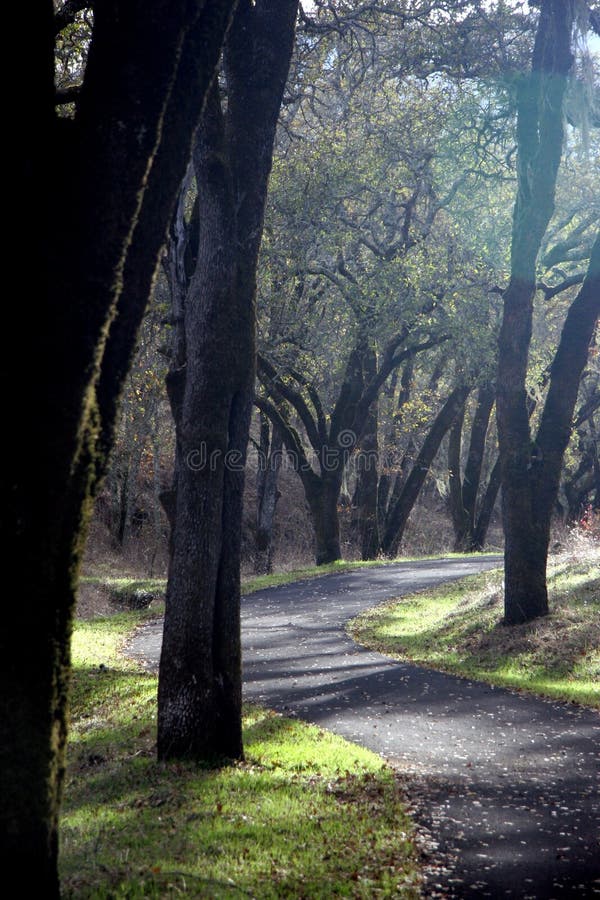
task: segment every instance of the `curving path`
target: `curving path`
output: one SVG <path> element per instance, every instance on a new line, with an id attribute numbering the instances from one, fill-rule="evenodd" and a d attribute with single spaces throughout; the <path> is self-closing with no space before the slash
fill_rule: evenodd
<path id="1" fill-rule="evenodd" d="M 343 625 L 352 617 L 382 601 L 500 564 L 497 559 L 458 559 L 404 563 L 325 576 L 251 594 L 242 603 L 245 698 L 317 724 L 384 755 L 405 775 L 415 817 L 428 836 L 426 896 L 433 897 L 504 897 L 537 900 L 600 897 L 600 811 L 599 784 L 600 716 L 593 710 L 530 698 L 496 688 L 400 663 L 359 647 L 346 636 Z M 128 654 L 155 668 L 160 650 L 161 622 L 142 628 L 128 646 Z"/>

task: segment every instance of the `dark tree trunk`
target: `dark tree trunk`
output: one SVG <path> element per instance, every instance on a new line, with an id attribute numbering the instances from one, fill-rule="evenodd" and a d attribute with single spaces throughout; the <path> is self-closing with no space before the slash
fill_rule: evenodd
<path id="1" fill-rule="evenodd" d="M 459 386 L 453 390 L 436 417 L 411 470 L 398 500 L 389 512 L 382 540 L 382 550 L 385 555 L 392 556 L 397 553 L 408 519 L 443 439 L 462 409 L 471 389 L 466 386 Z"/>
<path id="2" fill-rule="evenodd" d="M 487 434 L 492 411 L 495 401 L 495 389 L 491 384 L 486 384 L 479 389 L 471 432 L 469 447 L 464 473 L 462 495 L 464 507 L 467 513 L 469 533 L 471 537 L 471 545 L 475 529 L 476 519 L 477 503 L 481 482 L 481 475 L 485 452 Z"/>
<path id="3" fill-rule="evenodd" d="M 27 34 L 31 55 L 27 95 L 22 101 L 23 128 L 17 127 L 22 190 L 14 223 L 19 234 L 24 234 L 34 207 L 40 251 L 29 280 L 30 302 L 13 306 L 10 333 L 31 336 L 27 376 L 13 393 L 15 409 L 11 419 L 20 437 L 3 472 L 3 546 L 20 574 L 21 601 L 5 609 L 0 652 L 2 707 L 0 745 L 1 798 L 0 849 L 5 872 L 19 872 L 31 894 L 46 898 L 58 896 L 57 827 L 64 770 L 71 631 L 79 563 L 92 499 L 110 446 L 119 394 L 149 290 L 141 291 L 132 308 L 129 286 L 134 276 L 138 286 L 150 286 L 178 186 L 183 175 L 204 91 L 214 72 L 231 4 L 209 2 L 200 10 L 186 3 L 150 2 L 143 13 L 125 4 L 98 5 L 86 74 L 75 121 L 58 120 L 54 114 L 53 66 L 54 26 L 52 4 L 35 15 Z M 187 98 L 192 89 L 197 97 L 193 116 Z M 14 639 L 27 634 L 26 646 Z M 194 67 L 183 65 L 192 55 Z"/>
<path id="4" fill-rule="evenodd" d="M 128 512 L 130 508 L 129 494 L 130 484 L 130 474 L 129 459 L 125 458 L 120 468 L 119 478 L 120 484 L 117 489 L 116 527 L 112 533 L 116 532 L 116 543 L 121 549 L 124 546 L 128 523 Z"/>
<path id="5" fill-rule="evenodd" d="M 549 541 L 551 518 L 557 499 L 564 454 L 570 440 L 573 417 L 581 375 L 587 362 L 589 349 L 600 316 L 600 232 L 593 246 L 587 274 L 580 290 L 569 310 L 563 328 L 558 348 L 552 364 L 549 390 L 541 417 L 536 439 L 537 456 L 532 471 L 534 514 L 544 527 L 545 541 Z"/>
<path id="6" fill-rule="evenodd" d="M 564 481 L 563 488 L 566 500 L 566 507 L 563 511 L 567 524 L 573 524 L 579 520 L 585 509 L 589 495 L 593 490 L 595 495 L 592 501 L 593 508 L 600 508 L 600 463 L 599 452 L 600 445 L 594 415 L 600 404 L 600 374 L 592 379 L 591 391 L 586 385 L 583 402 L 574 418 L 573 429 L 578 431 L 577 451 L 579 458 L 579 462 L 574 472 Z"/>
<path id="7" fill-rule="evenodd" d="M 400 389 L 396 404 L 396 408 L 384 439 L 384 462 L 378 485 L 377 510 L 379 528 L 383 525 L 388 505 L 390 493 L 393 485 L 393 478 L 396 449 L 398 443 L 399 427 L 401 423 L 403 406 L 410 400 L 414 367 L 414 360 L 409 359 L 403 369 L 400 381 Z M 386 397 L 394 398 L 398 379 L 398 372 L 395 370 L 385 391 Z"/>
<path id="8" fill-rule="evenodd" d="M 175 511 L 158 692 L 158 754 L 161 759 L 186 757 L 201 760 L 242 757 L 241 706 L 240 567 L 242 503 L 245 464 L 255 372 L 255 307 L 256 273 L 276 124 L 292 50 L 297 0 L 276 3 L 272 0 L 242 0 L 229 32 L 224 57 L 228 100 L 223 108 L 218 83 L 213 86 L 196 145 L 194 160 L 198 190 L 198 249 L 194 273 L 185 301 L 185 366 L 173 374 L 180 387 L 171 394 L 177 433 Z"/>
<path id="9" fill-rule="evenodd" d="M 528 471 L 528 486 L 534 530 L 527 519 L 520 535 L 512 521 L 512 533 L 517 540 L 519 536 L 534 538 L 529 551 L 521 546 L 506 554 L 505 567 L 511 578 L 511 600 L 504 605 L 507 624 L 529 621 L 535 609 L 538 616 L 544 614 L 544 607 L 541 601 L 545 596 L 547 607 L 546 566 L 552 515 L 557 499 L 564 454 L 570 439 L 573 417 L 581 375 L 587 362 L 589 347 L 600 316 L 600 234 L 593 247 L 588 270 L 582 286 L 567 315 L 556 354 L 551 369 L 550 385 L 540 422 Z M 526 586 L 536 594 L 525 593 Z"/>
<path id="10" fill-rule="evenodd" d="M 462 439 L 462 434 L 464 423 L 465 407 L 450 429 L 448 443 L 449 506 L 455 537 L 454 547 L 455 551 L 462 551 L 467 543 L 469 527 L 468 516 L 463 497 L 463 489 L 461 465 Z"/>
<path id="11" fill-rule="evenodd" d="M 379 551 L 379 534 L 377 509 L 378 497 L 378 469 L 377 465 L 378 455 L 377 414 L 375 409 L 370 412 L 365 431 L 360 442 L 357 460 L 357 481 L 353 499 L 353 506 L 355 510 L 355 524 L 360 546 L 361 559 L 366 560 L 376 559 Z"/>
<path id="12" fill-rule="evenodd" d="M 273 537 L 273 530 L 276 506 L 280 495 L 278 489 L 278 477 L 282 462 L 283 436 L 280 429 L 274 424 L 270 435 L 269 420 L 261 414 L 260 431 L 259 460 L 257 478 L 256 542 L 254 570 L 256 574 L 268 574 L 272 573 Z"/>
<path id="13" fill-rule="evenodd" d="M 491 471 L 487 486 L 480 504 L 479 511 L 477 516 L 473 533 L 473 540 L 471 550 L 476 551 L 483 550 L 492 515 L 501 485 L 501 470 L 499 458 L 497 459 Z"/>
<path id="14" fill-rule="evenodd" d="M 461 441 L 464 416 L 454 424 L 451 430 L 449 444 L 450 498 L 451 510 L 455 534 L 455 550 L 471 552 L 482 548 L 480 541 L 485 539 L 489 517 L 486 522 L 477 515 L 477 500 L 479 494 L 487 431 L 495 398 L 495 389 L 489 384 L 480 388 L 473 417 L 468 453 L 462 479 L 460 464 Z M 495 502 L 498 486 L 494 493 L 487 498 L 487 502 Z M 481 508 L 486 502 L 487 490 L 481 502 Z"/>
<path id="15" fill-rule="evenodd" d="M 239 646 L 234 645 L 232 658 L 223 660 L 220 645 L 220 620 L 231 618 L 227 597 L 219 598 L 222 545 L 225 526 L 225 485 L 231 474 L 226 466 L 227 454 L 238 451 L 244 459 L 245 447 L 236 445 L 234 436 L 245 425 L 244 392 L 252 367 L 252 333 L 244 334 L 238 321 L 238 289 L 235 252 L 235 206 L 232 175 L 225 152 L 220 97 L 215 86 L 205 112 L 194 152 L 194 166 L 199 188 L 199 216 L 202 223 L 197 256 L 198 264 L 186 297 L 184 322 L 186 363 L 171 380 L 170 393 L 177 437 L 175 512 L 159 682 L 158 752 L 161 759 L 179 755 L 198 759 L 221 755 L 235 757 L 242 755 L 238 705 L 241 701 L 238 672 L 240 661 Z M 214 372 L 222 370 L 218 388 L 214 383 Z M 226 607 L 218 611 L 220 600 Z"/>
<path id="16" fill-rule="evenodd" d="M 562 153 L 563 133 L 563 101 L 567 78 L 572 64 L 570 46 L 574 4 L 560 0 L 546 0 L 541 5 L 540 18 L 535 42 L 531 74 L 519 88 L 517 128 L 518 160 L 518 192 L 514 210 L 511 252 L 511 278 L 504 296 L 504 311 L 500 337 L 497 397 L 497 416 L 502 478 L 502 502 L 505 543 L 505 621 L 510 624 L 528 621 L 548 612 L 546 577 L 548 523 L 540 518 L 534 496 L 538 458 L 532 447 L 527 406 L 526 379 L 536 279 L 536 259 L 553 210 L 556 177 Z"/>
<path id="17" fill-rule="evenodd" d="M 358 443 L 358 450 L 356 458 L 356 485 L 352 502 L 354 527 L 358 537 L 362 560 L 371 560 L 376 558 L 379 550 L 379 535 L 377 510 L 378 496 L 378 403 L 376 398 L 369 409 L 362 434 Z M 377 362 L 374 350 L 370 348 L 363 355 L 364 376 L 368 384 L 375 376 L 377 369 Z"/>
<path id="18" fill-rule="evenodd" d="M 314 420 L 300 392 L 280 381 L 274 368 L 261 356 L 259 372 L 279 406 L 257 397 L 256 404 L 281 430 L 286 447 L 302 482 L 315 536 L 315 559 L 318 566 L 341 559 L 340 531 L 338 505 L 345 466 L 361 435 L 370 406 L 369 402 L 359 423 L 356 422 L 356 408 L 364 394 L 363 358 L 368 349 L 359 340 L 359 346 L 353 350 L 346 365 L 345 375 L 328 429 L 318 396 L 309 385 L 304 385 L 300 374 L 295 377 L 309 390 L 317 413 L 317 421 Z M 281 408 L 286 401 L 294 405 L 303 422 L 319 461 L 319 472 L 315 471 L 307 457 L 298 434 L 286 417 Z"/>
<path id="19" fill-rule="evenodd" d="M 387 516 L 400 500 L 403 488 L 417 453 L 417 447 L 414 437 L 410 435 L 399 463 L 393 466 L 392 471 L 381 480 L 378 502 L 378 511 L 380 535 L 384 533 Z M 403 371 L 397 407 L 397 412 L 388 440 L 392 455 L 402 429 L 403 407 L 411 400 L 412 384 L 414 369 L 413 360 L 409 360 Z M 435 366 L 431 374 L 428 385 L 429 392 L 435 391 L 446 366 L 446 361 L 443 356 Z"/>
<path id="20" fill-rule="evenodd" d="M 338 506 L 341 484 L 341 473 L 329 474 L 325 477 L 310 479 L 310 487 L 308 481 L 304 480 L 305 491 L 315 534 L 315 559 L 317 566 L 334 562 L 342 558 L 341 550 Z"/>

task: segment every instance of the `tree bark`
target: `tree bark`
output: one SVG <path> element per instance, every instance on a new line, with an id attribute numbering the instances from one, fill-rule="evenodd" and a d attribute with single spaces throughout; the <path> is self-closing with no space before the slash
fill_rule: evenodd
<path id="1" fill-rule="evenodd" d="M 241 714 L 240 567 L 242 502 L 245 463 L 255 376 L 255 307 L 256 273 L 275 130 L 292 49 L 298 1 L 242 0 L 229 31 L 224 57 L 228 101 L 224 109 L 218 83 L 213 86 L 196 145 L 194 161 L 198 190 L 198 248 L 195 269 L 185 301 L 185 365 L 173 374 L 176 389 L 171 395 L 177 435 L 175 505 L 158 696 L 158 754 L 161 759 L 185 757 L 200 760 L 243 757 Z"/>
<path id="2" fill-rule="evenodd" d="M 361 560 L 371 560 L 376 558 L 379 550 L 379 535 L 377 510 L 378 498 L 378 459 L 379 455 L 378 440 L 378 402 L 376 398 L 369 408 L 362 434 L 358 443 L 358 452 L 356 458 L 356 485 L 352 501 L 353 511 L 353 522 L 360 546 Z M 368 384 L 377 374 L 377 363 L 375 351 L 370 347 L 363 355 L 363 364 L 365 380 Z"/>
<path id="3" fill-rule="evenodd" d="M 304 480 L 305 490 L 315 533 L 315 560 L 317 566 L 323 565 L 334 562 L 342 558 L 340 539 L 340 532 L 338 510 L 338 505 L 341 483 L 341 472 L 317 479 Z"/>
<path id="4" fill-rule="evenodd" d="M 532 483 L 534 514 L 540 524 L 547 545 L 549 541 L 552 513 L 557 500 L 564 454 L 571 436 L 573 416 L 578 393 L 581 375 L 587 362 L 590 344 L 597 326 L 600 313 L 600 232 L 593 246 L 588 270 L 580 291 L 570 307 L 563 327 L 559 344 L 550 370 L 550 384 L 536 438 L 537 460 L 532 472 Z"/>
<path id="5" fill-rule="evenodd" d="M 454 551 L 460 551 L 464 549 L 469 527 L 468 516 L 463 497 L 463 487 L 461 465 L 462 443 L 462 434 L 464 423 L 465 407 L 450 429 L 448 443 L 449 506 L 455 536 Z"/>
<path id="6" fill-rule="evenodd" d="M 49 898 L 58 896 L 57 827 L 64 770 L 71 633 L 79 563 L 93 496 L 110 444 L 122 375 L 112 375 L 104 392 L 100 388 L 109 332 L 119 342 L 118 373 L 125 374 L 149 291 L 138 296 L 134 311 L 128 307 L 127 280 L 134 275 L 141 285 L 150 285 L 206 87 L 213 75 L 232 4 L 209 0 L 204 4 L 154 2 L 143 9 L 126 4 L 98 5 L 86 72 L 75 120 L 61 120 L 54 115 L 53 61 L 54 27 L 52 4 L 45 3 L 27 33 L 31 54 L 30 79 L 21 102 L 22 128 L 15 126 L 12 133 L 20 142 L 21 191 L 14 223 L 21 236 L 31 225 L 31 210 L 35 208 L 40 250 L 29 283 L 29 303 L 14 304 L 10 334 L 28 336 L 28 371 L 13 394 L 15 407 L 11 420 L 20 437 L 7 462 L 2 487 L 3 545 L 20 574 L 22 599 L 5 610 L 0 652 L 1 716 L 1 855 L 5 871 L 21 872 L 33 894 Z M 188 108 L 186 97 L 192 85 L 196 89 L 196 114 L 176 130 L 171 110 Z M 195 65 L 182 71 L 193 44 Z M 122 319 L 131 313 L 131 325 L 122 336 Z M 25 647 L 14 637 L 27 634 Z M 152 223 L 144 212 L 152 206 Z"/>
<path id="7" fill-rule="evenodd" d="M 495 389 L 487 383 L 479 389 L 472 424 L 467 458 L 462 479 L 460 464 L 460 448 L 463 420 L 457 421 L 451 430 L 449 444 L 450 494 L 451 508 L 455 534 L 455 550 L 470 552 L 481 548 L 480 541 L 485 539 L 486 528 L 480 528 L 477 536 L 478 525 L 483 526 L 485 521 L 480 522 L 477 513 L 477 502 L 479 494 L 486 439 L 491 414 L 495 399 Z M 487 499 L 488 502 L 494 503 L 498 488 Z M 485 493 L 480 505 L 483 506 L 486 497 Z"/>
<path id="8" fill-rule="evenodd" d="M 394 467 L 392 463 L 395 458 L 404 406 L 410 401 L 414 371 L 414 359 L 409 359 L 403 369 L 400 381 L 400 388 L 393 417 L 385 439 L 385 464 L 378 485 L 378 516 L 379 528 L 383 526 L 390 499 L 390 493 L 398 480 L 403 480 L 404 473 L 402 471 L 394 476 Z M 393 396 L 395 392 L 395 378 L 389 395 Z"/>
<path id="9" fill-rule="evenodd" d="M 463 487 L 463 502 L 468 518 L 469 533 L 472 539 L 475 529 L 477 502 L 480 488 L 486 441 L 490 419 L 495 400 L 495 387 L 490 384 L 485 384 L 478 391 L 476 406 L 471 431 L 468 454 L 464 472 Z"/>
<path id="10" fill-rule="evenodd" d="M 497 416 L 502 479 L 502 502 L 505 543 L 505 621 L 510 624 L 528 621 L 548 612 L 546 579 L 547 523 L 540 520 L 533 495 L 538 458 L 531 440 L 525 387 L 536 281 L 536 262 L 543 237 L 553 211 L 556 177 L 562 153 L 563 133 L 563 100 L 572 60 L 570 48 L 574 4 L 568 0 L 543 0 L 534 48 L 531 74 L 519 87 L 517 127 L 518 161 L 517 167 L 518 189 L 514 210 L 511 252 L 511 276 L 504 298 L 503 320 L 500 335 L 497 398 Z"/>
<path id="11" fill-rule="evenodd" d="M 501 486 L 501 470 L 499 457 L 497 459 L 490 474 L 489 480 L 481 501 L 473 532 L 473 540 L 471 550 L 476 551 L 483 550 L 486 541 L 486 537 L 489 527 L 499 491 Z"/>
<path id="12" fill-rule="evenodd" d="M 234 708 L 242 700 L 236 676 L 240 648 L 234 647 L 232 660 L 222 659 L 217 644 L 217 601 L 221 561 L 227 453 L 245 451 L 231 440 L 245 411 L 240 401 L 252 363 L 252 344 L 245 346 L 249 336 L 240 334 L 235 252 L 236 232 L 232 173 L 226 157 L 220 98 L 215 85 L 205 111 L 194 151 L 194 166 L 199 188 L 198 204 L 201 227 L 196 269 L 186 297 L 184 322 L 186 357 L 175 393 L 172 379 L 170 395 L 176 427 L 177 452 L 175 510 L 159 682 L 158 757 L 183 756 L 202 758 L 220 755 L 241 756 L 241 730 L 235 725 L 237 714 L 229 708 L 233 693 Z M 221 366 L 222 376 L 218 387 L 214 383 L 214 372 Z M 227 607 L 221 617 L 228 619 Z"/>
<path id="13" fill-rule="evenodd" d="M 376 559 L 379 551 L 379 534 L 377 509 L 378 497 L 378 466 L 377 405 L 375 401 L 367 420 L 364 433 L 360 441 L 357 462 L 357 480 L 353 498 L 353 505 L 355 513 L 355 525 L 360 547 L 361 559 L 366 560 Z"/>
<path id="14" fill-rule="evenodd" d="M 256 544 L 254 569 L 256 574 L 270 574 L 272 570 L 273 542 L 273 531 L 276 506 L 279 498 L 278 477 L 282 462 L 283 438 L 281 430 L 274 424 L 270 435 L 269 421 L 266 416 L 261 415 L 260 430 L 259 465 L 256 484 L 257 494 L 256 523 Z"/>

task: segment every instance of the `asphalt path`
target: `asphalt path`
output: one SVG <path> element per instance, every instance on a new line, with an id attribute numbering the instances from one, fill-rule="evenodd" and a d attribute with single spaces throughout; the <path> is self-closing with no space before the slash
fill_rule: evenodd
<path id="1" fill-rule="evenodd" d="M 600 717 L 596 711 L 568 704 L 545 701 L 398 662 L 358 646 L 344 633 L 347 621 L 375 604 L 500 564 L 498 559 L 481 558 L 410 562 L 334 574 L 261 591 L 243 598 L 244 698 L 317 724 L 381 754 L 404 776 L 414 815 L 426 839 L 426 897 L 503 897 L 541 900 L 600 897 L 600 811 L 599 782 Z M 160 651 L 162 622 L 143 627 L 128 645 L 128 654 L 156 669 Z"/>

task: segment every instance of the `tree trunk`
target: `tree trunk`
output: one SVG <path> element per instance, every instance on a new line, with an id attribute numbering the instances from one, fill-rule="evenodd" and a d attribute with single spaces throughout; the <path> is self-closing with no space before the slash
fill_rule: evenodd
<path id="1" fill-rule="evenodd" d="M 357 481 L 352 503 L 355 511 L 355 526 L 359 541 L 361 559 L 366 560 L 376 559 L 379 551 L 379 534 L 377 508 L 378 498 L 378 471 L 377 464 L 378 456 L 377 415 L 376 409 L 371 411 L 364 434 L 360 442 L 357 460 Z"/>
<path id="2" fill-rule="evenodd" d="M 332 476 L 311 479 L 310 488 L 304 480 L 305 490 L 315 534 L 315 558 L 317 566 L 334 562 L 342 558 L 340 540 L 340 532 L 338 510 L 338 505 L 341 483 L 341 476 Z"/>
<path id="3" fill-rule="evenodd" d="M 463 419 L 456 422 L 451 430 L 449 445 L 450 497 L 452 515 L 455 533 L 455 550 L 470 552 L 481 548 L 489 522 L 489 517 L 480 521 L 477 515 L 477 501 L 479 493 L 486 438 L 490 418 L 495 399 L 495 389 L 490 385 L 484 385 L 479 389 L 471 430 L 468 454 L 462 479 L 460 467 L 460 442 L 462 434 Z M 491 515 L 498 488 L 487 497 L 487 501 L 492 503 Z M 481 502 L 482 508 L 486 501 L 487 491 Z"/>
<path id="4" fill-rule="evenodd" d="M 486 537 L 499 490 L 501 486 L 501 470 L 499 458 L 497 459 L 491 471 L 487 486 L 480 504 L 479 511 L 475 523 L 473 534 L 472 551 L 478 551 L 483 550 L 486 541 Z"/>
<path id="5" fill-rule="evenodd" d="M 378 500 L 378 402 L 377 397 L 369 408 L 360 439 L 358 443 L 356 485 L 352 502 L 354 517 L 354 527 L 358 537 L 362 560 L 371 560 L 376 558 L 379 550 L 379 534 L 377 508 Z M 377 375 L 377 361 L 374 349 L 367 347 L 363 355 L 363 364 L 364 380 L 367 384 Z"/>
<path id="6" fill-rule="evenodd" d="M 552 364 L 550 383 L 536 438 L 536 459 L 531 473 L 532 479 L 534 514 L 548 543 L 552 516 L 557 499 L 564 454 L 570 440 L 573 417 L 581 375 L 587 362 L 589 349 L 600 314 L 600 232 L 593 245 L 588 271 L 578 295 L 570 307 L 563 328 L 558 348 Z"/>
<path id="7" fill-rule="evenodd" d="M 233 658 L 222 660 L 218 645 L 220 620 L 234 617 L 227 607 L 221 615 L 217 613 L 225 510 L 224 506 L 225 484 L 231 474 L 226 467 L 227 454 L 237 451 L 244 455 L 245 446 L 237 447 L 231 437 L 244 425 L 243 391 L 252 368 L 252 338 L 242 332 L 236 319 L 238 292 L 235 252 L 235 208 L 231 170 L 227 165 L 219 94 L 214 87 L 203 120 L 194 155 L 201 226 L 198 262 L 185 302 L 185 325 L 186 365 L 179 370 L 179 385 L 176 393 L 171 382 L 172 410 L 175 418 L 177 443 L 175 511 L 159 681 L 158 757 L 181 757 L 242 756 L 238 701 L 242 703 L 239 681 L 240 651 L 234 646 Z M 222 374 L 218 389 L 214 383 L 214 372 L 220 367 Z"/>
<path id="8" fill-rule="evenodd" d="M 505 621 L 509 624 L 524 622 L 547 613 L 548 604 L 545 574 L 548 524 L 541 520 L 535 509 L 534 492 L 535 468 L 540 462 L 531 441 L 527 404 L 526 379 L 536 281 L 536 262 L 541 243 L 553 211 L 556 177 L 562 153 L 563 133 L 563 98 L 572 61 L 570 46 L 574 4 L 560 0 L 546 0 L 542 3 L 534 50 L 531 76 L 520 86 L 517 125 L 518 160 L 518 191 L 514 210 L 511 252 L 511 278 L 504 296 L 504 311 L 499 343 L 499 361 L 497 385 L 497 418 L 502 477 L 502 504 L 505 541 Z"/>
<path id="9" fill-rule="evenodd" d="M 172 393 L 177 435 L 175 512 L 158 691 L 158 754 L 161 759 L 186 757 L 201 760 L 243 757 L 241 722 L 240 561 L 244 472 L 255 377 L 255 308 L 256 274 L 275 130 L 292 49 L 297 0 L 276 3 L 272 0 L 242 0 L 229 31 L 224 58 L 228 101 L 222 106 L 219 83 L 214 83 L 196 144 L 194 161 L 198 191 L 199 243 L 195 269 L 185 301 L 185 366 L 173 374 L 180 387 Z"/>
<path id="10" fill-rule="evenodd" d="M 455 388 L 438 414 L 425 440 L 399 498 L 388 515 L 382 541 L 382 550 L 388 557 L 396 554 L 411 512 L 443 439 L 456 418 L 460 413 L 471 389 L 465 385 Z"/>
<path id="11" fill-rule="evenodd" d="M 495 400 L 495 387 L 489 384 L 485 384 L 478 391 L 476 406 L 474 414 L 467 458 L 464 473 L 462 494 L 464 507 L 467 513 L 470 543 L 472 546 L 476 523 L 477 501 L 480 489 L 487 434 L 491 415 Z"/>
<path id="12" fill-rule="evenodd" d="M 379 479 L 377 505 L 378 523 L 380 530 L 383 526 L 390 499 L 390 493 L 395 486 L 399 475 L 393 476 L 396 449 L 402 422 L 403 408 L 410 401 L 411 395 L 414 371 L 414 358 L 409 358 L 404 366 L 400 380 L 400 388 L 392 420 L 385 437 L 384 460 L 385 460 L 383 470 Z M 393 377 L 387 395 L 393 397 L 397 381 L 397 370 L 393 373 Z M 405 474 L 402 470 L 401 479 L 403 480 Z"/>
<path id="13" fill-rule="evenodd" d="M 0 745 L 1 798 L 0 849 L 5 872 L 20 872 L 31 894 L 49 899 L 58 895 L 57 828 L 64 769 L 71 631 L 79 565 L 93 495 L 105 466 L 120 389 L 149 292 L 141 292 L 132 311 L 127 304 L 127 285 L 133 273 L 144 286 L 152 281 L 178 184 L 182 178 L 199 109 L 179 128 L 172 127 L 171 108 L 190 110 L 186 97 L 193 86 L 199 106 L 216 64 L 231 5 L 208 1 L 200 11 L 186 3 L 150 3 L 144 13 L 120 4 L 98 5 L 84 84 L 74 122 L 55 118 L 52 63 L 54 39 L 52 5 L 46 4 L 27 32 L 31 56 L 26 96 L 22 101 L 23 128 L 15 126 L 12 135 L 21 142 L 19 183 L 24 186 L 14 223 L 19 235 L 31 227 L 31 210 L 35 208 L 40 250 L 34 272 L 30 273 L 28 303 L 14 304 L 10 334 L 31 336 L 27 374 L 13 393 L 15 408 L 11 420 L 20 437 L 6 466 L 2 487 L 3 545 L 20 574 L 21 601 L 5 609 L 0 652 L 2 706 Z M 113 338 L 115 368 L 101 387 Z M 181 70 L 192 44 L 196 65 Z M 2 372 L 5 383 L 14 379 L 14 372 Z M 27 634 L 25 647 L 14 637 Z M 151 222 L 143 211 L 152 206 Z"/>
<path id="14" fill-rule="evenodd" d="M 254 569 L 256 574 L 270 574 L 272 570 L 272 545 L 275 510 L 280 495 L 278 489 L 278 477 L 282 459 L 283 437 L 279 428 L 273 424 L 271 437 L 268 418 L 261 414 L 260 432 L 259 465 L 257 476 L 256 544 Z"/>
<path id="15" fill-rule="evenodd" d="M 462 435 L 465 411 L 464 406 L 461 413 L 450 429 L 448 444 L 449 505 L 455 537 L 454 546 L 454 551 L 462 551 L 468 541 L 469 524 L 467 511 L 464 504 L 461 465 Z"/>
<path id="16" fill-rule="evenodd" d="M 548 612 L 548 604 L 545 574 L 547 548 L 544 549 L 543 528 L 533 515 L 530 471 L 534 464 L 533 460 L 525 384 L 526 354 L 503 352 L 503 348 L 513 341 L 510 324 L 514 324 L 513 335 L 521 333 L 531 327 L 521 321 L 525 310 L 525 317 L 530 319 L 533 287 L 513 282 L 505 297 L 505 325 L 501 339 L 498 397 L 498 420 L 500 455 L 502 470 L 502 509 L 505 546 L 505 619 L 508 625 L 531 620 Z"/>

